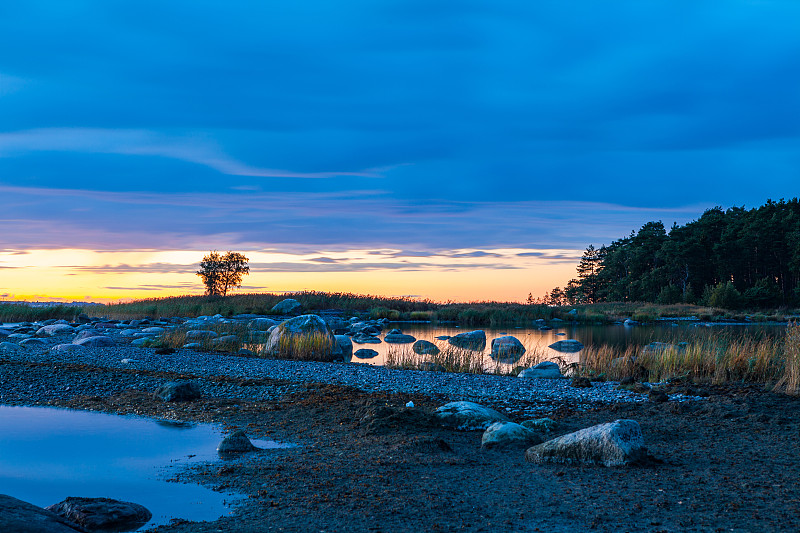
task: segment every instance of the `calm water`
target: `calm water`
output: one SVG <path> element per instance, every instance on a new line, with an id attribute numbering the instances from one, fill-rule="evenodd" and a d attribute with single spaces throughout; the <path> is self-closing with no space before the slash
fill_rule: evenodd
<path id="1" fill-rule="evenodd" d="M 168 523 L 171 518 L 198 520 L 214 520 L 230 512 L 225 500 L 235 500 L 237 496 L 219 493 L 198 485 L 167 482 L 178 470 L 193 462 L 217 460 L 216 448 L 222 438 L 220 431 L 212 425 L 183 425 L 160 422 L 150 419 L 50 408 L 14 407 L 0 406 L 0 492 L 43 507 L 59 502 L 68 496 L 105 497 L 142 504 L 152 512 L 154 518 L 143 528 Z"/>
<path id="2" fill-rule="evenodd" d="M 442 349 L 450 345 L 446 340 L 436 340 L 437 336 L 447 335 L 452 336 L 475 329 L 484 329 L 487 339 L 486 348 L 483 353 L 486 368 L 494 368 L 497 364 L 489 357 L 492 339 L 506 335 L 511 335 L 519 339 L 526 349 L 526 353 L 535 352 L 542 354 L 545 359 L 561 358 L 568 362 L 579 361 L 581 352 L 563 353 L 552 349 L 548 346 L 560 340 L 574 339 L 588 347 L 606 344 L 618 347 L 623 350 L 629 345 L 645 345 L 651 342 L 662 342 L 675 343 L 684 341 L 689 342 L 708 336 L 728 335 L 754 337 L 781 335 L 785 330 L 785 325 L 712 326 L 706 327 L 683 323 L 669 323 L 645 326 L 603 325 L 580 325 L 548 323 L 554 329 L 542 331 L 535 327 L 510 327 L 502 328 L 482 327 L 434 326 L 427 324 L 395 323 L 388 326 L 380 336 L 382 340 L 389 329 L 397 328 L 409 335 L 432 342 Z M 361 344 L 353 343 L 354 351 L 362 348 L 373 349 L 380 354 L 370 359 L 351 358 L 353 362 L 377 365 L 384 365 L 388 352 L 406 350 L 410 352 L 412 344 Z M 501 362 L 500 367 L 507 366 Z"/>

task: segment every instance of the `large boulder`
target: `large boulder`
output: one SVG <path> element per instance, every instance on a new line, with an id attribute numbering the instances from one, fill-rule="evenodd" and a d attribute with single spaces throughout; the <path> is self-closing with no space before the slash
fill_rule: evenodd
<path id="1" fill-rule="evenodd" d="M 271 312 L 277 314 L 294 314 L 300 311 L 302 304 L 298 301 L 294 299 L 284 299 L 271 308 Z"/>
<path id="2" fill-rule="evenodd" d="M 573 339 L 567 339 L 565 340 L 561 340 L 549 345 L 549 348 L 561 352 L 570 353 L 577 352 L 583 349 L 584 345 L 578 341 Z"/>
<path id="3" fill-rule="evenodd" d="M 497 411 L 473 402 L 465 401 L 459 401 L 455 402 L 451 402 L 440 407 L 433 414 L 443 425 L 463 430 L 480 429 L 485 429 L 495 422 L 506 422 L 510 419 L 505 415 Z"/>
<path id="4" fill-rule="evenodd" d="M 337 361 L 343 358 L 341 349 L 330 329 L 322 318 L 317 315 L 309 314 L 295 317 L 287 320 L 278 325 L 271 333 L 266 346 L 266 351 L 274 356 L 292 359 L 298 359 L 324 361 Z"/>
<path id="5" fill-rule="evenodd" d="M 69 333 L 74 333 L 74 328 L 66 324 L 52 324 L 50 325 L 43 326 L 36 331 L 37 336 L 51 336 Z"/>
<path id="6" fill-rule="evenodd" d="M 497 361 L 513 363 L 520 359 L 526 350 L 520 341 L 515 336 L 502 336 L 492 340 L 491 345 L 491 357 Z"/>
<path id="7" fill-rule="evenodd" d="M 392 344 L 407 344 L 415 342 L 416 338 L 410 335 L 403 334 L 397 330 L 399 332 L 393 332 L 387 333 L 384 337 L 384 342 Z"/>
<path id="8" fill-rule="evenodd" d="M 76 533 L 85 531 L 76 524 L 50 511 L 4 494 L 0 494 L 0 531 L 11 533 Z"/>
<path id="9" fill-rule="evenodd" d="M 178 382 L 172 381 L 161 386 L 156 390 L 155 395 L 163 400 L 168 402 L 183 401 L 189 401 L 201 398 L 201 389 L 197 383 L 189 381 Z"/>
<path id="10" fill-rule="evenodd" d="M 528 446 L 541 443 L 543 441 L 542 437 L 527 427 L 511 422 L 495 422 L 486 429 L 483 434 L 481 447 L 485 449 L 511 447 L 520 446 L 518 447 Z"/>
<path id="11" fill-rule="evenodd" d="M 145 525 L 152 517 L 151 512 L 142 505 L 106 498 L 68 497 L 61 502 L 47 507 L 46 509 L 91 531 L 131 531 Z"/>
<path id="12" fill-rule="evenodd" d="M 73 341 L 73 344 L 89 348 L 104 347 L 112 347 L 116 345 L 115 341 L 110 337 L 100 335 L 102 336 L 92 336 L 79 339 Z"/>
<path id="13" fill-rule="evenodd" d="M 440 349 L 433 343 L 429 341 L 425 340 L 417 340 L 412 346 L 412 350 L 419 355 L 435 355 L 440 353 Z"/>
<path id="14" fill-rule="evenodd" d="M 347 360 L 353 353 L 353 344 L 351 339 L 346 335 L 333 335 L 338 345 L 342 352 L 343 357 Z"/>
<path id="15" fill-rule="evenodd" d="M 234 454 L 245 453 L 258 450 L 242 430 L 238 430 L 227 436 L 222 440 L 217 449 L 218 453 L 222 455 L 229 454 Z"/>
<path id="16" fill-rule="evenodd" d="M 557 379 L 564 377 L 561 373 L 560 368 L 555 362 L 546 361 L 537 364 L 533 367 L 521 371 L 518 377 L 521 378 L 534 378 Z"/>
<path id="17" fill-rule="evenodd" d="M 486 336 L 484 330 L 473 330 L 475 331 L 466 332 L 453 336 L 448 339 L 448 343 L 459 348 L 461 348 L 478 351 L 484 350 L 486 343 Z"/>
<path id="18" fill-rule="evenodd" d="M 358 333 L 352 337 L 352 342 L 359 344 L 379 344 L 382 342 L 378 337 L 362 333 Z"/>
<path id="19" fill-rule="evenodd" d="M 539 464 L 595 464 L 609 467 L 626 465 L 640 461 L 647 457 L 647 453 L 639 424 L 635 421 L 622 419 L 616 421 L 591 427 L 553 439 L 527 449 L 525 456 L 527 461 Z"/>
<path id="20" fill-rule="evenodd" d="M 280 323 L 272 319 L 259 317 L 254 319 L 249 322 L 249 328 L 254 330 L 265 331 L 271 327 Z"/>
<path id="21" fill-rule="evenodd" d="M 31 347 L 44 346 L 48 343 L 46 341 L 38 338 L 28 338 L 20 341 L 18 345 L 25 347 Z"/>
<path id="22" fill-rule="evenodd" d="M 104 336 L 107 334 L 99 329 L 89 328 L 88 329 L 84 329 L 78 332 L 76 336 L 73 339 L 73 343 L 79 340 L 96 336 Z"/>

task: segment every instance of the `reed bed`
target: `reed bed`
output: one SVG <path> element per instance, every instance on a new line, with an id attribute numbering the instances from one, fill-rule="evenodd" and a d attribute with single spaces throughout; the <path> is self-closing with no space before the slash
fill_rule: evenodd
<path id="1" fill-rule="evenodd" d="M 479 374 L 510 375 L 516 375 L 523 369 L 532 366 L 548 358 L 541 349 L 527 350 L 523 356 L 517 360 L 501 359 L 493 359 L 481 351 L 470 350 L 442 343 L 438 354 L 426 355 L 417 354 L 407 345 L 394 347 L 388 351 L 384 364 L 388 368 Z"/>
<path id="2" fill-rule="evenodd" d="M 0 322 L 33 322 L 50 319 L 62 319 L 72 321 L 76 316 L 84 311 L 82 307 L 63 305 L 47 306 L 35 307 L 24 304 L 0 304 Z"/>

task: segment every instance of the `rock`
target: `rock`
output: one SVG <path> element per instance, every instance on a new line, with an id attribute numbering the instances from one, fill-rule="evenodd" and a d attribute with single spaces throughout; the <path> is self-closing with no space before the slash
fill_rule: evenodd
<path id="1" fill-rule="evenodd" d="M 486 345 L 486 336 L 484 330 L 475 330 L 468 332 L 464 332 L 449 338 L 448 341 L 451 345 L 461 348 L 478 351 L 484 350 Z"/>
<path id="2" fill-rule="evenodd" d="M 390 333 L 392 332 L 386 334 L 383 340 L 387 343 L 394 344 L 406 344 L 415 342 L 416 338 L 410 335 L 399 333 Z"/>
<path id="3" fill-rule="evenodd" d="M 380 344 L 382 341 L 378 338 L 374 336 L 363 334 L 358 334 L 352 337 L 352 341 L 358 344 Z"/>
<path id="4" fill-rule="evenodd" d="M 495 422 L 508 422 L 509 420 L 507 416 L 499 412 L 472 402 L 466 401 L 460 401 L 456 402 L 451 402 L 440 407 L 433 414 L 443 425 L 463 430 L 478 429 L 485 429 Z"/>
<path id="5" fill-rule="evenodd" d="M 376 357 L 379 353 L 375 350 L 362 348 L 353 352 L 353 356 L 360 359 L 367 359 Z"/>
<path id="6" fill-rule="evenodd" d="M 37 338 L 27 338 L 19 342 L 19 345 L 25 347 L 43 346 L 47 344 L 44 340 Z"/>
<path id="7" fill-rule="evenodd" d="M 438 340 L 447 340 L 451 338 L 451 336 L 447 335 L 441 335 L 434 337 Z"/>
<path id="8" fill-rule="evenodd" d="M 4 338 L 11 334 L 12 332 L 11 330 L 1 329 L 0 330 L 0 338 Z"/>
<path id="9" fill-rule="evenodd" d="M 168 402 L 183 401 L 189 401 L 201 398 L 201 391 L 199 385 L 195 382 L 186 381 L 182 382 L 176 382 L 172 381 L 163 385 L 156 390 L 155 395 L 163 400 Z"/>
<path id="10" fill-rule="evenodd" d="M 526 350 L 520 341 L 515 336 L 502 336 L 492 340 L 491 345 L 491 357 L 502 362 L 514 363 L 520 359 Z"/>
<path id="11" fill-rule="evenodd" d="M 588 377 L 582 376 L 575 376 L 571 379 L 570 386 L 578 388 L 591 388 L 592 384 Z"/>
<path id="12" fill-rule="evenodd" d="M 346 335 L 333 335 L 338 345 L 341 350 L 343 357 L 346 359 L 353 355 L 353 344 L 351 339 Z"/>
<path id="13" fill-rule="evenodd" d="M 655 403 L 660 403 L 667 402 L 669 399 L 667 394 L 663 390 L 654 388 L 649 391 L 648 396 L 648 400 Z"/>
<path id="14" fill-rule="evenodd" d="M 72 352 L 82 352 L 87 349 L 83 346 L 74 344 L 59 344 L 54 346 L 50 348 L 50 352 L 54 353 L 65 354 Z"/>
<path id="15" fill-rule="evenodd" d="M 193 340 L 191 341 L 210 339 L 217 338 L 219 335 L 215 332 L 210 330 L 188 330 L 185 335 L 186 340 Z"/>
<path id="16" fill-rule="evenodd" d="M 342 359 L 342 351 L 333 334 L 323 319 L 317 315 L 309 314 L 295 317 L 284 321 L 273 330 L 266 345 L 266 352 L 279 357 L 324 361 L 330 362 Z"/>
<path id="17" fill-rule="evenodd" d="M 211 344 L 216 346 L 228 344 L 238 344 L 239 340 L 238 336 L 234 335 L 226 335 L 213 339 L 211 342 Z"/>
<path id="18" fill-rule="evenodd" d="M 563 377 L 563 376 L 557 363 L 546 361 L 538 364 L 533 367 L 524 370 L 519 374 L 518 378 L 535 378 L 558 379 Z"/>
<path id="19" fill-rule="evenodd" d="M 90 336 L 79 340 L 73 341 L 73 344 L 89 348 L 106 347 L 111 347 L 116 345 L 116 343 L 111 337 L 105 336 Z"/>
<path id="20" fill-rule="evenodd" d="M 553 328 L 547 325 L 546 325 L 539 327 L 539 330 L 542 331 L 548 331 L 553 329 Z"/>
<path id="21" fill-rule="evenodd" d="M 553 419 L 547 418 L 539 418 L 537 419 L 533 419 L 527 420 L 522 422 L 521 425 L 536 432 L 543 433 L 549 433 L 553 431 L 557 427 L 557 423 Z"/>
<path id="22" fill-rule="evenodd" d="M 402 333 L 402 331 L 400 329 L 394 328 L 387 333 L 387 335 L 401 335 Z"/>
<path id="23" fill-rule="evenodd" d="M 269 328 L 278 324 L 278 322 L 274 320 L 267 318 L 256 318 L 249 322 L 249 328 L 256 330 L 265 331 L 269 329 Z"/>
<path id="24" fill-rule="evenodd" d="M 0 531 L 10 533 L 69 533 L 84 532 L 79 526 L 50 511 L 4 494 L 0 494 Z"/>
<path id="25" fill-rule="evenodd" d="M 550 348 L 560 352 L 569 353 L 577 352 L 584 348 L 583 344 L 576 340 L 570 339 L 561 340 L 549 345 L 549 349 Z"/>
<path id="26" fill-rule="evenodd" d="M 528 446 L 541 443 L 544 440 L 532 430 L 514 422 L 495 422 L 486 429 L 483 434 L 481 447 L 484 449 L 520 446 L 518 447 Z"/>
<path id="27" fill-rule="evenodd" d="M 142 347 L 154 344 L 155 342 L 153 337 L 144 337 L 138 338 L 134 340 L 129 343 L 133 346 Z"/>
<path id="28" fill-rule="evenodd" d="M 578 313 L 577 309 L 571 309 L 567 314 L 571 316 L 577 316 L 578 314 Z"/>
<path id="29" fill-rule="evenodd" d="M 183 345 L 182 348 L 187 349 L 198 350 L 202 350 L 203 346 L 199 343 L 194 342 L 192 343 L 188 343 Z"/>
<path id="30" fill-rule="evenodd" d="M 105 332 L 92 328 L 84 329 L 78 332 L 76 336 L 73 339 L 73 343 L 76 343 L 76 341 L 96 336 L 105 336 Z"/>
<path id="31" fill-rule="evenodd" d="M 150 335 L 159 335 L 165 333 L 165 328 L 161 327 L 149 327 L 141 330 L 141 332 Z"/>
<path id="32" fill-rule="evenodd" d="M 67 497 L 64 501 L 47 507 L 47 509 L 68 520 L 72 521 L 90 531 L 131 531 L 144 525 L 152 518 L 152 514 L 143 505 L 106 498 Z"/>
<path id="33" fill-rule="evenodd" d="M 74 329 L 70 326 L 66 324 L 50 324 L 52 325 L 47 325 L 40 328 L 36 331 L 36 335 L 41 336 L 52 336 L 61 334 L 70 333 L 74 332 Z"/>
<path id="34" fill-rule="evenodd" d="M 222 440 L 217 449 L 219 454 L 233 454 L 244 453 L 258 450 L 242 430 L 238 430 L 227 436 Z"/>
<path id="35" fill-rule="evenodd" d="M 341 318 L 337 317 L 326 317 L 325 320 L 332 332 L 336 335 L 340 334 L 344 334 L 348 329 L 349 324 Z"/>
<path id="36" fill-rule="evenodd" d="M 608 467 L 628 465 L 645 459 L 647 454 L 639 424 L 635 421 L 622 419 L 588 428 L 556 438 L 530 448 L 526 452 L 525 457 L 527 461 L 539 464 L 596 464 Z"/>
<path id="37" fill-rule="evenodd" d="M 418 340 L 412 345 L 412 349 L 416 354 L 423 355 L 435 355 L 440 353 L 440 349 L 433 343 L 429 341 L 425 340 Z"/>
<path id="38" fill-rule="evenodd" d="M 277 314 L 294 314 L 299 312 L 302 306 L 300 302 L 294 299 L 284 299 L 274 306 L 272 307 L 271 312 Z"/>
<path id="39" fill-rule="evenodd" d="M 7 352 L 15 352 L 19 350 L 20 346 L 14 343 L 10 342 L 4 342 L 0 343 L 0 352 L 6 351 Z"/>
<path id="40" fill-rule="evenodd" d="M 627 319 L 622 323 L 626 326 L 635 326 L 641 324 L 637 321 L 635 320 L 628 318 L 630 319 Z"/>

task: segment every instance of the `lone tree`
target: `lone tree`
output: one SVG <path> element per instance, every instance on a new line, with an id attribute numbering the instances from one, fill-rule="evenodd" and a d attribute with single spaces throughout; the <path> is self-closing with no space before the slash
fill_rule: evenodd
<path id="1" fill-rule="evenodd" d="M 196 274 L 201 277 L 206 288 L 206 294 L 213 296 L 225 296 L 230 288 L 241 286 L 242 277 L 249 274 L 248 258 L 242 254 L 229 251 L 221 256 L 217 251 L 213 251 L 204 257 L 200 264 L 200 269 Z"/>

